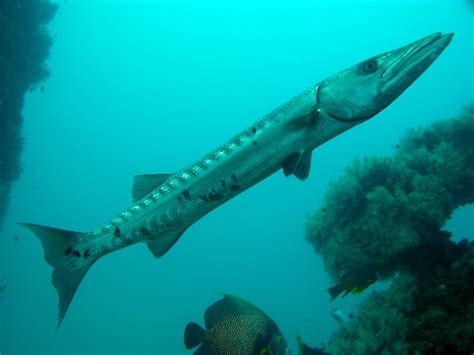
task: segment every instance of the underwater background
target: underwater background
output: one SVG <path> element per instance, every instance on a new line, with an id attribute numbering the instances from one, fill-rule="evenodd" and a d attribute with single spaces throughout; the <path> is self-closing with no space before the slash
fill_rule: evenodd
<path id="1" fill-rule="evenodd" d="M 259 306 L 273 318 L 296 354 L 295 338 L 298 332 L 313 346 L 327 342 L 339 325 L 329 314 L 335 306 L 347 313 L 369 292 L 331 301 L 326 290 L 332 284 L 320 258 L 305 240 L 305 222 L 308 215 L 321 206 L 329 182 L 336 180 L 355 157 L 392 154 L 399 139 L 408 128 L 416 128 L 457 115 L 474 97 L 474 4 L 470 0 L 324 1 L 131 1 L 63 0 L 48 27 L 54 41 L 46 64 L 50 72 L 43 89 L 27 93 L 24 106 L 22 173 L 10 192 L 10 202 L 0 238 L 0 282 L 8 286 L 0 297 L 0 353 L 12 354 L 188 354 L 183 345 L 183 330 L 188 321 L 202 322 L 202 312 L 224 292 L 236 294 Z M 94 265 L 81 285 L 59 331 L 55 332 L 57 313 L 57 297 L 39 240 L 16 223 L 22 221 L 88 232 L 130 206 L 133 175 L 172 172 L 192 162 L 298 93 L 331 75 L 369 57 L 409 43 L 433 32 L 456 32 L 451 44 L 424 74 L 390 106 L 373 119 L 333 139 L 314 151 L 310 178 L 304 182 L 277 173 L 216 210 L 191 227 L 166 256 L 157 261 L 144 245 L 134 245 L 109 255 Z M 456 239 L 474 238 L 474 209 L 471 204 L 457 211 L 446 227 Z"/>

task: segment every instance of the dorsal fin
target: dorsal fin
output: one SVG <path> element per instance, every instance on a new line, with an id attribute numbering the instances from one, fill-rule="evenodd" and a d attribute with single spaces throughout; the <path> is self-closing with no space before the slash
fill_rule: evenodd
<path id="1" fill-rule="evenodd" d="M 153 190 L 164 182 L 171 174 L 148 174 L 144 175 L 135 175 L 134 179 L 132 191 L 132 197 L 134 202 L 140 200 Z"/>
<path id="2" fill-rule="evenodd" d="M 294 153 L 289 156 L 284 160 L 282 165 L 285 176 L 291 175 L 292 174 L 296 177 L 301 180 L 305 180 L 309 175 L 310 170 L 311 166 L 311 162 L 312 150 L 305 150 L 300 153 Z"/>
<path id="3" fill-rule="evenodd" d="M 223 296 L 222 300 L 217 301 L 206 309 L 204 316 L 206 329 L 210 329 L 223 319 L 231 315 L 244 314 L 248 314 L 257 315 L 263 319 L 270 319 L 264 312 L 254 305 L 244 300 L 239 297 L 227 294 L 222 294 Z"/>

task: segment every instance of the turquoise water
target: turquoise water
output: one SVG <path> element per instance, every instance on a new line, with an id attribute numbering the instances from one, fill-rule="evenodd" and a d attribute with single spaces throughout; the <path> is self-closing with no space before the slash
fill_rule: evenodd
<path id="1" fill-rule="evenodd" d="M 50 27 L 55 39 L 49 62 L 51 73 L 43 91 L 28 94 L 24 107 L 26 147 L 23 158 L 24 173 L 13 189 L 10 209 L 0 241 L 0 279 L 9 285 L 0 301 L 0 351 L 6 354 L 187 354 L 182 339 L 186 322 L 201 321 L 205 308 L 219 298 L 217 292 L 235 293 L 264 309 L 278 324 L 295 353 L 295 337 L 298 331 L 313 345 L 327 341 L 338 325 L 329 313 L 334 306 L 349 312 L 356 298 L 330 302 L 326 290 L 330 284 L 320 259 L 304 239 L 304 220 L 308 213 L 320 206 L 329 181 L 334 180 L 355 157 L 377 154 L 390 154 L 404 130 L 456 115 L 461 107 L 474 98 L 473 72 L 474 68 L 473 7 L 471 1 L 374 1 L 354 2 L 314 1 L 239 2 L 181 1 L 69 1 L 60 3 L 60 8 Z M 51 269 L 44 261 L 40 241 L 15 223 L 25 221 L 88 232 L 130 206 L 132 175 L 175 171 L 197 159 L 302 90 L 335 73 L 370 56 L 399 47 L 436 31 L 457 33 L 449 47 L 418 81 L 380 115 L 315 150 L 310 178 L 305 182 L 283 177 L 280 172 L 217 209 L 189 229 L 173 249 L 160 260 L 154 259 L 144 245 L 135 245 L 111 254 L 95 264 L 81 285 L 60 330 L 56 333 L 57 295 L 50 282 Z M 447 226 L 455 235 L 474 236 L 473 207 L 461 210 Z"/>

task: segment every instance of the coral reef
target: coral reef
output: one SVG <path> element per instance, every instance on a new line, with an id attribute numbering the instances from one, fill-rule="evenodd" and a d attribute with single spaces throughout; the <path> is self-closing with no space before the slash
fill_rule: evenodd
<path id="1" fill-rule="evenodd" d="M 306 238 L 323 257 L 326 269 L 333 278 L 337 278 L 345 271 L 355 265 L 371 259 L 388 259 L 404 250 L 421 244 L 425 235 L 424 231 L 426 226 L 438 229 L 442 227 L 456 208 L 474 202 L 474 146 L 472 137 L 474 136 L 474 105 L 471 105 L 458 117 L 434 124 L 424 129 L 410 130 L 397 146 L 397 153 L 392 157 L 373 157 L 356 160 L 353 165 L 347 168 L 343 176 L 328 189 L 323 207 L 308 217 L 306 224 Z"/>
<path id="2" fill-rule="evenodd" d="M 48 56 L 51 43 L 51 38 L 45 26 L 53 17 L 58 6 L 46 0 L 1 0 L 0 5 L 0 224 L 1 226 L 6 209 L 11 182 L 17 178 L 21 172 L 20 159 L 23 143 L 21 136 L 21 125 L 23 120 L 21 114 L 24 96 L 27 91 L 33 89 L 33 85 L 39 83 L 48 76 L 48 72 L 44 65 L 44 61 Z"/>
<path id="3" fill-rule="evenodd" d="M 322 256 L 326 269 L 336 284 L 330 291 L 338 290 L 333 297 L 344 291 L 359 290 L 378 279 L 391 279 L 391 285 L 386 291 L 374 292 L 362 302 L 354 319 L 335 333 L 327 348 L 333 354 L 471 354 L 474 350 L 474 244 L 464 240 L 457 244 L 451 240 L 451 233 L 441 230 L 456 208 L 474 202 L 474 105 L 470 105 L 457 117 L 442 121 L 425 128 L 408 131 L 396 147 L 396 153 L 391 157 L 374 157 L 357 160 L 328 191 L 322 208 L 311 215 L 306 222 L 306 238 Z M 364 271 L 362 285 L 356 283 L 360 270 Z M 366 270 L 368 263 L 375 266 L 368 278 Z"/>

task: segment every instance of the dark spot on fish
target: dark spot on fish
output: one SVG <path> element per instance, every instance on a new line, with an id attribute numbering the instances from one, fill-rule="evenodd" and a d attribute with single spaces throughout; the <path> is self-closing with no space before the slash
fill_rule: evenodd
<path id="1" fill-rule="evenodd" d="M 223 198 L 223 194 L 218 192 L 214 189 L 211 189 L 211 191 L 208 195 L 208 199 L 212 201 L 216 201 L 221 199 Z"/>
<path id="2" fill-rule="evenodd" d="M 235 191 L 239 189 L 240 189 L 240 184 L 238 180 L 236 175 L 234 174 L 231 175 L 232 181 L 231 188 L 230 186 L 231 191 Z"/>
<path id="3" fill-rule="evenodd" d="M 74 250 L 72 253 L 72 255 L 74 255 L 76 257 L 80 257 L 81 255 L 81 254 L 78 250 Z"/>
<path id="4" fill-rule="evenodd" d="M 256 145 L 259 143 L 257 141 L 253 141 L 253 145 L 257 146 Z"/>
<path id="5" fill-rule="evenodd" d="M 141 234 L 144 235 L 149 236 L 151 234 L 150 230 L 143 226 L 140 229 Z"/>
<path id="6" fill-rule="evenodd" d="M 226 184 L 225 180 L 221 180 L 221 186 L 224 187 L 226 186 Z"/>
<path id="7" fill-rule="evenodd" d="M 184 190 L 182 193 L 185 199 L 186 198 L 187 200 L 191 200 L 191 196 L 189 191 L 188 190 Z"/>
<path id="8" fill-rule="evenodd" d="M 68 247 L 64 252 L 65 256 L 69 256 L 72 252 L 72 251 L 71 247 Z"/>
<path id="9" fill-rule="evenodd" d="M 90 256 L 90 249 L 86 249 L 83 255 L 85 259 L 86 258 Z"/>
<path id="10" fill-rule="evenodd" d="M 253 127 L 252 127 L 251 131 L 254 135 L 257 131 L 257 128 L 255 126 Z"/>
<path id="11" fill-rule="evenodd" d="M 208 201 L 208 197 L 205 195 L 202 194 L 198 196 L 201 200 L 206 201 Z"/>
<path id="12" fill-rule="evenodd" d="M 117 238 L 121 237 L 121 232 L 119 228 L 117 227 L 116 226 L 114 233 L 114 234 Z"/>

